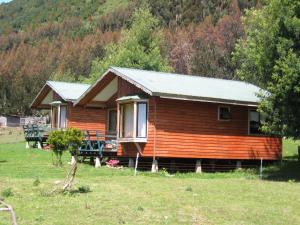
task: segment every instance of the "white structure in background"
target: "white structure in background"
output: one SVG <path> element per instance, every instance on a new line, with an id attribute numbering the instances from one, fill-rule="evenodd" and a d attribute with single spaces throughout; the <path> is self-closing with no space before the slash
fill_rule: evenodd
<path id="1" fill-rule="evenodd" d="M 3 116 L 0 116 L 0 127 L 7 127 L 7 118 Z"/>
<path id="2" fill-rule="evenodd" d="M 44 125 L 48 124 L 47 123 L 47 119 L 48 120 L 50 119 L 46 117 L 48 116 L 42 116 L 44 117 L 40 116 L 42 117 L 21 117 L 20 120 L 20 126 L 31 124 Z"/>

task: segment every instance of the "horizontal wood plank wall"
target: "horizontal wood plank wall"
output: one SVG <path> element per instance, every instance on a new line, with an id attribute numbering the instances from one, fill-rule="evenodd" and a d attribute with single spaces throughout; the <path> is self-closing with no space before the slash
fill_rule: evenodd
<path id="1" fill-rule="evenodd" d="M 248 135 L 248 107 L 230 105 L 232 117 L 231 121 L 218 121 L 218 104 L 209 103 L 193 102 L 164 99 L 157 100 L 156 141 L 156 155 L 162 157 L 204 158 L 225 159 L 279 159 L 281 156 L 281 151 L 282 147 L 281 138 Z"/>
<path id="2" fill-rule="evenodd" d="M 78 106 L 74 107 L 73 106 L 69 104 L 68 109 L 68 113 L 67 117 L 68 123 L 68 127 L 72 127 L 77 128 L 84 130 L 98 130 L 103 133 L 105 132 L 106 128 L 106 120 L 107 112 L 105 109 L 93 108 L 86 108 Z"/>

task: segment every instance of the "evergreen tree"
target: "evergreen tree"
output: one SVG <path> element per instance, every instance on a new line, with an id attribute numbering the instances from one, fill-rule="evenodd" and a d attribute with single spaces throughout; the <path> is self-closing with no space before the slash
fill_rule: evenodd
<path id="1" fill-rule="evenodd" d="M 102 59 L 93 61 L 91 77 L 87 81 L 92 82 L 96 80 L 111 66 L 116 66 L 134 68 L 158 71 L 171 71 L 171 68 L 168 64 L 167 59 L 162 56 L 160 46 L 162 43 L 162 35 L 157 31 L 158 20 L 151 15 L 150 11 L 147 9 L 138 9 L 133 16 L 131 28 L 123 33 L 122 37 L 119 43 L 109 45 L 106 50 L 106 56 Z"/>
<path id="2" fill-rule="evenodd" d="M 248 11 L 244 21 L 246 32 L 246 39 L 240 41 L 236 47 L 236 51 L 234 55 L 234 61 L 238 64 L 239 68 L 236 73 L 239 78 L 252 82 L 267 90 L 269 92 L 260 94 L 261 98 L 260 111 L 265 113 L 267 117 L 263 127 L 264 131 L 296 138 L 300 138 L 300 40 L 300 4 L 299 0 L 270 0 L 267 5 L 258 10 L 252 10 Z"/>

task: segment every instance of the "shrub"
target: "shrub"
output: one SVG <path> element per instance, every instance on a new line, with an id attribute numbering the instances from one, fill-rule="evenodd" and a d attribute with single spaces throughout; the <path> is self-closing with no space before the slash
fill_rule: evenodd
<path id="1" fill-rule="evenodd" d="M 77 155 L 77 151 L 80 146 L 81 146 L 83 138 L 83 133 L 80 129 L 74 128 L 69 128 L 65 133 L 65 139 L 68 146 L 68 148 L 71 154 L 76 155 Z"/>
<path id="2" fill-rule="evenodd" d="M 14 195 L 12 189 L 13 188 L 6 188 L 8 189 L 4 189 L 1 193 L 2 196 L 5 197 L 9 197 Z"/>
<path id="3" fill-rule="evenodd" d="M 55 165 L 61 165 L 62 163 L 61 158 L 64 151 L 68 149 L 73 155 L 77 154 L 78 147 L 82 144 L 83 134 L 81 130 L 76 128 L 70 128 L 65 131 L 61 130 L 52 131 L 49 135 L 48 140 L 49 145 L 50 144 L 51 148 L 56 156 L 57 161 L 56 161 Z"/>
<path id="4" fill-rule="evenodd" d="M 56 157 L 56 162 L 53 164 L 58 165 L 62 165 L 62 161 L 61 158 L 64 150 L 65 151 L 67 147 L 67 144 L 65 136 L 65 132 L 62 130 L 55 130 L 50 133 L 47 141 L 54 153 Z"/>
<path id="5" fill-rule="evenodd" d="M 37 186 L 41 183 L 40 182 L 39 178 L 36 178 L 33 183 L 33 186 Z"/>
<path id="6" fill-rule="evenodd" d="M 90 187 L 86 185 L 87 186 L 84 185 L 79 187 L 78 188 L 78 192 L 81 193 L 86 193 L 91 192 Z"/>

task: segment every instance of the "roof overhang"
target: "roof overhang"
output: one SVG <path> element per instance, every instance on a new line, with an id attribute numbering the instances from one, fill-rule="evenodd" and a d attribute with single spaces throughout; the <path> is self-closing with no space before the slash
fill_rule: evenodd
<path id="1" fill-rule="evenodd" d="M 192 101 L 201 102 L 205 102 L 221 104 L 238 105 L 243 106 L 256 107 L 260 104 L 257 102 L 253 102 L 241 101 L 222 99 L 211 98 L 199 97 L 192 96 L 174 95 L 169 95 L 157 93 L 153 93 L 154 96 L 158 96 L 161 98 L 171 99 L 178 100 Z"/>
<path id="2" fill-rule="evenodd" d="M 76 100 L 72 99 L 66 99 L 62 96 L 58 94 L 54 87 L 48 82 L 46 82 L 46 83 L 39 92 L 30 105 L 30 108 L 35 109 L 47 109 L 51 108 L 51 104 L 43 104 L 43 101 L 51 91 L 54 91 L 63 101 L 68 102 L 72 102 Z"/>
<path id="3" fill-rule="evenodd" d="M 121 77 L 123 79 L 134 85 L 142 90 L 146 93 L 152 96 L 152 92 L 148 89 L 142 85 L 123 74 L 112 68 L 109 68 L 91 87 L 86 90 L 84 94 L 80 96 L 80 97 L 74 104 L 74 106 L 81 105 L 81 106 L 89 104 L 92 100 L 94 98 L 98 95 L 100 91 L 104 90 L 107 85 L 108 85 L 114 80 L 115 76 Z"/>
<path id="4" fill-rule="evenodd" d="M 238 100 L 210 98 L 194 96 L 178 95 L 170 94 L 166 93 L 154 92 L 152 91 L 135 80 L 132 79 L 124 74 L 113 68 L 109 68 L 91 87 L 87 89 L 83 95 L 81 95 L 79 99 L 75 102 L 74 101 L 74 106 L 79 105 L 83 106 L 88 105 L 95 96 L 109 84 L 109 82 L 114 78 L 111 76 L 116 76 L 120 77 L 140 89 L 147 94 L 151 96 L 155 96 L 163 98 L 181 100 L 190 101 L 209 102 L 213 103 L 226 104 L 246 106 L 257 107 L 260 102 L 237 101 Z"/>

